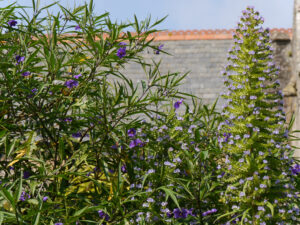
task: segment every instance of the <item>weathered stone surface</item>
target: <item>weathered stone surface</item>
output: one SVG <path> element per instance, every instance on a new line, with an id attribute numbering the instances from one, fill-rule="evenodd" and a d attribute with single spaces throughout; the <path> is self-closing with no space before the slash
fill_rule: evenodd
<path id="1" fill-rule="evenodd" d="M 161 61 L 161 73 L 164 74 L 168 72 L 177 72 L 184 73 L 189 72 L 189 75 L 183 81 L 183 85 L 179 87 L 181 91 L 187 92 L 201 98 L 205 104 L 212 104 L 221 92 L 225 90 L 224 88 L 222 75 L 220 73 L 227 62 L 227 53 L 233 44 L 233 40 L 184 40 L 180 41 L 163 41 L 164 47 L 163 49 L 171 55 L 162 54 L 156 55 L 152 51 L 146 52 L 143 55 L 149 63 L 152 59 L 157 62 Z M 291 75 L 291 44 L 289 39 L 277 39 L 272 42 L 275 49 L 275 54 L 274 59 L 277 65 L 281 67 L 279 78 L 282 88 L 286 87 Z M 146 75 L 140 66 L 134 63 L 131 63 L 124 68 L 123 73 L 127 75 L 136 82 L 146 79 Z M 217 105 L 217 109 L 220 110 L 223 103 L 222 99 L 220 99 Z"/>

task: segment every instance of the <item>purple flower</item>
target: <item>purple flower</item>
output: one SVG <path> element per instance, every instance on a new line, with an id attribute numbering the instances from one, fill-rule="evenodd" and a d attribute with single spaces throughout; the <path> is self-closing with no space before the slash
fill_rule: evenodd
<path id="1" fill-rule="evenodd" d="M 82 76 L 81 72 L 80 74 L 76 75 L 74 75 L 75 80 L 76 79 L 80 79 L 78 78 Z"/>
<path id="2" fill-rule="evenodd" d="M 25 59 L 25 57 L 23 56 L 17 55 L 15 58 L 17 62 L 16 65 L 20 64 L 19 63 L 24 61 Z"/>
<path id="3" fill-rule="evenodd" d="M 44 202 L 48 200 L 48 197 L 46 195 L 44 198 L 43 196 L 43 200 Z"/>
<path id="4" fill-rule="evenodd" d="M 250 135 L 248 134 L 244 134 L 244 138 L 250 138 Z"/>
<path id="5" fill-rule="evenodd" d="M 78 81 L 74 80 L 70 79 L 72 80 L 67 80 L 64 85 L 68 88 L 70 89 L 74 87 L 77 87 L 78 85 Z"/>
<path id="6" fill-rule="evenodd" d="M 56 223 L 53 225 L 63 225 L 63 223 L 59 222 L 60 223 Z"/>
<path id="7" fill-rule="evenodd" d="M 31 91 L 32 93 L 36 93 L 38 91 L 37 88 L 33 88 Z"/>
<path id="8" fill-rule="evenodd" d="M 144 145 L 144 143 L 139 139 L 134 139 L 136 140 L 132 140 L 129 145 L 130 148 L 139 147 L 143 147 Z"/>
<path id="9" fill-rule="evenodd" d="M 268 187 L 264 184 L 260 184 L 260 188 L 266 188 Z"/>
<path id="10" fill-rule="evenodd" d="M 17 21 L 15 20 L 9 20 L 8 23 L 9 26 L 12 27 L 16 26 L 17 25 Z"/>
<path id="11" fill-rule="evenodd" d="M 210 210 L 209 210 L 205 212 L 202 213 L 202 216 L 206 216 L 212 214 L 212 213 L 216 213 L 217 211 L 217 209 L 212 209 Z"/>
<path id="12" fill-rule="evenodd" d="M 30 199 L 30 195 L 27 193 L 23 191 L 21 194 L 20 198 L 19 199 L 20 201 L 24 201 L 28 199 Z"/>
<path id="13" fill-rule="evenodd" d="M 104 220 L 109 221 L 110 218 L 109 215 L 104 212 L 105 211 L 100 210 L 98 211 L 99 217 L 102 219 L 106 219 Z"/>
<path id="14" fill-rule="evenodd" d="M 162 49 L 164 45 L 162 44 L 158 46 L 158 50 L 154 51 L 156 52 L 154 53 L 158 55 Z"/>
<path id="15" fill-rule="evenodd" d="M 127 132 L 127 133 L 129 137 L 134 137 L 136 134 L 136 130 L 134 128 L 130 128 Z"/>
<path id="16" fill-rule="evenodd" d="M 297 175 L 300 174 L 300 164 L 298 164 L 293 167 L 292 168 L 292 173 L 293 175 Z"/>
<path id="17" fill-rule="evenodd" d="M 187 217 L 189 214 L 189 210 L 182 208 L 182 210 L 178 209 L 180 208 L 175 208 L 173 211 L 174 217 L 175 219 L 186 218 L 187 218 Z"/>
<path id="18" fill-rule="evenodd" d="M 30 75 L 30 72 L 28 71 L 24 72 L 23 71 L 22 76 L 24 76 L 25 77 Z"/>
<path id="19" fill-rule="evenodd" d="M 23 179 L 26 179 L 30 177 L 31 175 L 30 171 L 24 171 L 23 175 Z"/>
<path id="20" fill-rule="evenodd" d="M 125 55 L 126 57 L 126 46 L 122 47 L 121 47 L 117 50 L 117 54 L 116 54 L 120 59 L 124 57 Z"/>
<path id="21" fill-rule="evenodd" d="M 75 28 L 76 31 L 81 29 L 80 25 L 76 25 Z"/>
<path id="22" fill-rule="evenodd" d="M 68 117 L 64 119 L 65 122 L 70 123 L 72 122 L 72 118 Z"/>
<path id="23" fill-rule="evenodd" d="M 254 51 L 250 51 L 248 52 L 250 55 L 254 55 L 256 53 Z"/>
<path id="24" fill-rule="evenodd" d="M 174 103 L 174 106 L 175 110 L 179 108 L 183 101 L 183 99 L 181 99 L 181 100 Z"/>
<path id="25" fill-rule="evenodd" d="M 127 172 L 126 165 L 122 165 L 121 170 L 121 172 L 126 173 Z"/>
<path id="26" fill-rule="evenodd" d="M 72 136 L 74 138 L 80 138 L 82 136 L 81 132 L 75 132 L 77 133 L 73 133 Z"/>

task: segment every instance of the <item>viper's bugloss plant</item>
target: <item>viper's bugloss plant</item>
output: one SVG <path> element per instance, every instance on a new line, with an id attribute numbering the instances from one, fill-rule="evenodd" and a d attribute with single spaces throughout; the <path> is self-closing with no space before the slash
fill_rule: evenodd
<path id="1" fill-rule="evenodd" d="M 243 14 L 234 35 L 234 47 L 229 51 L 228 58 L 229 62 L 223 72 L 224 78 L 224 83 L 229 90 L 222 95 L 227 101 L 222 113 L 225 119 L 220 128 L 219 144 L 226 155 L 224 159 L 224 175 L 221 179 L 225 185 L 225 190 L 222 194 L 222 201 L 226 210 L 217 220 L 223 221 L 227 224 L 250 224 L 254 225 L 273 224 L 296 224 L 299 219 L 299 207 L 298 203 L 299 191 L 295 189 L 294 179 L 296 175 L 292 173 L 293 159 L 293 152 L 288 142 L 288 132 L 285 125 L 285 115 L 283 111 L 283 94 L 278 90 L 279 84 L 277 79 L 279 70 L 274 64 L 269 29 L 262 28 L 263 18 L 252 7 L 248 7 Z"/>

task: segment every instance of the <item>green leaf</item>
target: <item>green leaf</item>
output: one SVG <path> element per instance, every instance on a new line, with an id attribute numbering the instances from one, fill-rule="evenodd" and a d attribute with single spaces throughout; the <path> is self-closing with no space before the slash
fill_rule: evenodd
<path id="1" fill-rule="evenodd" d="M 267 206 L 271 211 L 272 216 L 274 216 L 274 206 L 269 202 L 266 203 Z"/>
<path id="2" fill-rule="evenodd" d="M 0 191 L 1 195 L 2 193 L 2 196 L 6 198 L 6 200 L 8 200 L 13 206 L 14 208 L 15 206 L 15 204 L 14 199 L 10 192 L 4 188 Z"/>
<path id="3" fill-rule="evenodd" d="M 79 216 L 85 212 L 89 207 L 90 206 L 87 206 L 81 209 L 76 211 L 73 215 L 75 217 Z"/>
<path id="4" fill-rule="evenodd" d="M 18 202 L 20 198 L 22 191 L 23 178 L 22 175 L 23 177 L 23 172 L 21 172 L 20 175 L 19 185 L 14 195 L 14 198 L 15 202 Z"/>
<path id="5" fill-rule="evenodd" d="M 0 225 L 3 223 L 4 217 L 3 213 L 1 211 L 0 213 Z"/>
<path id="6" fill-rule="evenodd" d="M 28 200 L 27 200 L 30 204 L 37 205 L 39 204 L 39 201 L 36 199 L 30 199 Z"/>
<path id="7" fill-rule="evenodd" d="M 65 146 L 63 141 L 61 137 L 59 140 L 59 151 L 60 159 L 63 160 L 64 160 L 66 155 L 65 152 Z"/>
<path id="8" fill-rule="evenodd" d="M 39 209 L 34 221 L 34 225 L 39 225 L 40 215 L 43 203 L 42 199 L 40 197 L 39 200 Z"/>
<path id="9" fill-rule="evenodd" d="M 175 204 L 176 204 L 179 209 L 181 209 L 178 202 L 177 198 L 175 194 L 179 195 L 177 194 L 179 193 L 177 193 L 172 190 L 168 189 L 169 188 L 162 186 L 164 187 L 161 187 L 157 188 L 163 190 L 166 194 L 166 198 L 167 200 L 169 195 L 170 196 Z"/>
<path id="10" fill-rule="evenodd" d="M 9 144 L 8 140 L 8 136 L 6 136 L 6 156 L 9 157 L 15 148 L 15 145 L 17 140 L 15 139 L 14 138 L 11 144 Z"/>

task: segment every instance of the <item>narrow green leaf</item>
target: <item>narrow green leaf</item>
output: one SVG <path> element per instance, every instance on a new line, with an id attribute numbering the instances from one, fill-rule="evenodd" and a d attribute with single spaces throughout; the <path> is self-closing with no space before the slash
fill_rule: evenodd
<path id="1" fill-rule="evenodd" d="M 174 195 L 177 194 L 173 191 L 165 187 L 160 187 L 157 189 L 162 189 L 166 194 L 166 198 L 167 200 L 168 196 L 170 196 L 175 204 L 176 204 L 179 209 L 181 209 L 178 202 L 177 197 Z"/>

